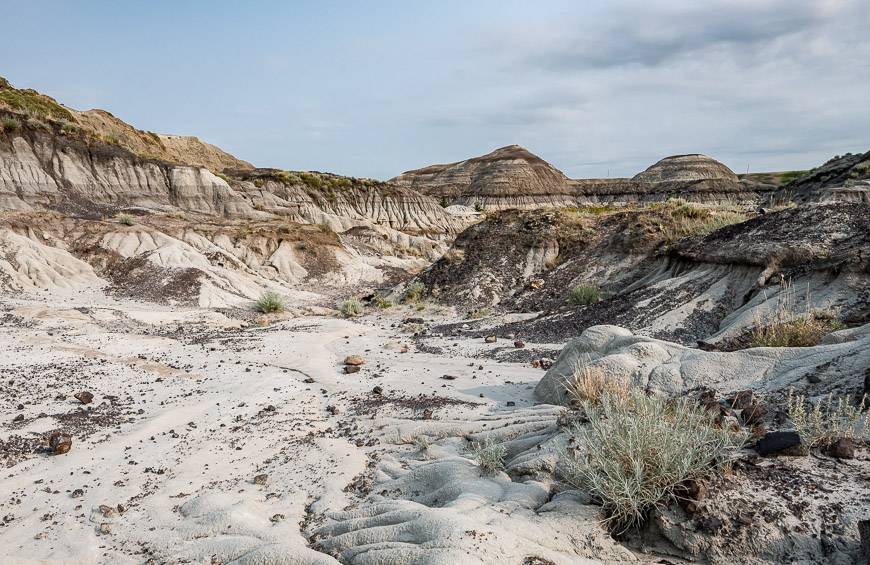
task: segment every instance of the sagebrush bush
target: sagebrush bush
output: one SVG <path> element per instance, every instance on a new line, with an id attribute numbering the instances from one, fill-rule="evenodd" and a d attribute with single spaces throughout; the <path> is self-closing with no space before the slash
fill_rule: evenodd
<path id="1" fill-rule="evenodd" d="M 387 298 L 379 294 L 375 294 L 374 299 L 375 304 L 378 308 L 385 309 L 391 308 L 393 306 L 393 302 Z"/>
<path id="2" fill-rule="evenodd" d="M 588 305 L 598 301 L 601 297 L 601 292 L 597 286 L 586 283 L 581 283 L 571 289 L 568 299 L 569 304 L 576 306 Z"/>
<path id="3" fill-rule="evenodd" d="M 487 438 L 484 442 L 474 442 L 469 447 L 468 452 L 472 459 L 476 461 L 481 470 L 488 474 L 493 474 L 504 469 L 504 462 L 507 452 L 506 447 L 501 443 L 496 441 L 491 438 Z"/>
<path id="4" fill-rule="evenodd" d="M 363 304 L 356 298 L 349 298 L 339 303 L 338 308 L 342 315 L 346 317 L 355 317 L 363 314 L 364 310 Z"/>
<path id="5" fill-rule="evenodd" d="M 130 226 L 134 224 L 135 221 L 132 215 L 121 213 L 116 218 L 119 223 L 126 226 Z"/>
<path id="6" fill-rule="evenodd" d="M 271 291 L 265 291 L 258 299 L 255 303 L 255 309 L 262 313 L 275 313 L 284 311 L 285 305 L 282 297 L 278 293 Z"/>
<path id="7" fill-rule="evenodd" d="M 810 447 L 824 447 L 841 438 L 856 439 L 863 439 L 868 433 L 868 419 L 864 411 L 867 404 L 867 396 L 863 397 L 857 406 L 851 405 L 846 398 L 841 397 L 834 401 L 833 394 L 829 393 L 826 399 L 820 399 L 815 402 L 811 410 L 807 410 L 807 399 L 802 395 L 795 395 L 790 388 L 787 400 L 787 412 L 795 428 L 805 444 Z"/>
<path id="8" fill-rule="evenodd" d="M 418 281 L 413 281 L 407 286 L 403 295 L 403 300 L 405 303 L 409 303 L 418 301 L 422 296 L 425 290 L 425 286 L 422 282 Z"/>
<path id="9" fill-rule="evenodd" d="M 746 434 L 715 427 L 713 415 L 688 398 L 669 399 L 662 396 L 647 396 L 643 390 L 633 388 L 627 398 L 605 393 L 597 405 L 589 401 L 582 403 L 589 423 L 572 425 L 571 432 L 578 446 L 578 451 L 563 450 L 559 465 L 561 475 L 569 484 L 589 491 L 603 507 L 606 523 L 615 531 L 623 531 L 642 522 L 654 507 L 667 504 L 676 497 L 675 490 L 688 480 L 701 481 L 710 477 L 717 467 L 729 460 L 735 450 L 746 442 Z"/>

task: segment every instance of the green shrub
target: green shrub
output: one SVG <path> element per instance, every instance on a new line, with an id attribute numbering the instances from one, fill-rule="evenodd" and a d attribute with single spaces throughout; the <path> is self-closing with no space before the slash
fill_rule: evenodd
<path id="1" fill-rule="evenodd" d="M 119 223 L 126 226 L 130 226 L 134 225 L 135 221 L 132 215 L 121 213 L 116 218 Z"/>
<path id="2" fill-rule="evenodd" d="M 11 117 L 5 117 L 0 120 L 0 124 L 2 131 L 7 132 L 15 131 L 20 129 L 21 125 L 20 121 L 15 118 Z"/>
<path id="3" fill-rule="evenodd" d="M 407 286 L 403 295 L 403 302 L 408 303 L 417 302 L 422 296 L 425 291 L 425 285 L 419 281 L 413 281 Z"/>
<path id="4" fill-rule="evenodd" d="M 504 469 L 504 462 L 507 451 L 506 447 L 501 443 L 496 442 L 492 438 L 488 438 L 483 442 L 475 442 L 470 445 L 468 452 L 471 458 L 475 460 L 482 471 L 487 474 L 493 474 Z"/>
<path id="5" fill-rule="evenodd" d="M 34 116 L 27 117 L 26 123 L 27 127 L 31 129 L 41 129 L 45 130 L 49 129 L 49 125 L 44 122 L 38 118 Z"/>
<path id="6" fill-rule="evenodd" d="M 569 294 L 568 301 L 570 305 L 579 306 L 588 305 L 598 301 L 601 297 L 601 293 L 598 287 L 594 285 L 585 283 L 581 283 L 574 287 Z"/>
<path id="7" fill-rule="evenodd" d="M 676 497 L 678 489 L 689 480 L 700 481 L 707 479 L 745 443 L 748 435 L 720 428 L 715 425 L 715 415 L 705 410 L 688 398 L 669 399 L 662 396 L 648 396 L 642 389 L 633 388 L 627 398 L 605 393 L 597 405 L 589 401 L 582 404 L 589 423 L 575 423 L 570 430 L 579 449 L 575 451 L 562 450 L 559 464 L 560 475 L 571 485 L 589 491 L 603 507 L 606 522 L 614 531 L 623 531 L 642 522 L 654 507 L 667 504 Z"/>
<path id="8" fill-rule="evenodd" d="M 282 297 L 278 293 L 271 291 L 265 291 L 255 303 L 255 308 L 258 312 L 265 313 L 275 313 L 284 311 L 285 305 Z"/>
<path id="9" fill-rule="evenodd" d="M 361 315 L 364 313 L 364 305 L 356 298 L 352 297 L 343 301 L 338 304 L 338 308 L 342 315 L 346 317 L 353 317 Z"/>

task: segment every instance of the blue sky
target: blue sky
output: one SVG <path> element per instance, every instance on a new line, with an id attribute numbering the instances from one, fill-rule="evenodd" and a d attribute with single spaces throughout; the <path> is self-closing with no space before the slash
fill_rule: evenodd
<path id="1" fill-rule="evenodd" d="M 665 155 L 701 151 L 722 160 L 737 172 L 804 168 L 819 164 L 835 154 L 870 150 L 870 13 L 865 0 L 543 1 L 536 3 L 487 0 L 445 1 L 150 2 L 2 0 L 4 35 L 0 49 L 0 73 L 17 86 L 38 89 L 77 109 L 103 108 L 138 127 L 162 133 L 194 134 L 260 166 L 330 171 L 386 179 L 408 169 L 475 156 L 512 143 L 523 145 L 574 177 L 631 176 Z"/>

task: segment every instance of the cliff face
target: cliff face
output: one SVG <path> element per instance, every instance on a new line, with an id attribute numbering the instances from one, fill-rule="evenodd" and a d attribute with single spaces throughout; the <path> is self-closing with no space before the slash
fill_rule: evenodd
<path id="1" fill-rule="evenodd" d="M 514 145 L 499 149 L 487 155 L 452 164 L 436 165 L 404 173 L 392 180 L 397 184 L 410 187 L 435 197 L 447 204 L 459 204 L 490 209 L 529 209 L 544 206 L 571 206 L 599 203 L 625 204 L 660 201 L 677 196 L 693 201 L 710 202 L 735 199 L 756 202 L 776 187 L 742 183 L 734 173 L 724 165 L 707 156 L 698 154 L 667 157 L 632 178 L 600 179 L 569 179 L 562 172 L 522 147 Z"/>
<path id="2" fill-rule="evenodd" d="M 870 151 L 862 154 L 854 154 L 848 153 L 842 156 L 837 156 L 820 166 L 815 168 L 781 188 L 780 194 L 785 199 L 789 198 L 801 202 L 853 202 L 870 203 Z"/>

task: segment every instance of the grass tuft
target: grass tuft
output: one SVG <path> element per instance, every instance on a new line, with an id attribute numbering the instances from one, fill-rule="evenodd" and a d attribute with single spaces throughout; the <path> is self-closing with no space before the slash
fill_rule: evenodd
<path id="1" fill-rule="evenodd" d="M 601 291 L 597 286 L 586 283 L 582 283 L 572 288 L 568 298 L 569 304 L 576 306 L 588 305 L 600 300 L 601 296 Z"/>
<path id="2" fill-rule="evenodd" d="M 338 304 L 338 308 L 342 315 L 346 317 L 353 317 L 361 315 L 364 313 L 364 306 L 356 297 L 350 298 L 343 301 Z"/>
<path id="3" fill-rule="evenodd" d="M 579 447 L 578 451 L 563 450 L 560 465 L 561 475 L 569 484 L 589 491 L 601 504 L 605 513 L 605 523 L 614 531 L 621 532 L 643 522 L 653 508 L 664 505 L 676 498 L 676 490 L 688 480 L 704 481 L 732 457 L 734 451 L 745 443 L 747 434 L 718 428 L 714 425 L 714 416 L 687 398 L 668 399 L 662 396 L 647 396 L 643 390 L 633 388 L 627 398 L 611 394 L 602 394 L 598 406 L 587 400 L 583 405 L 589 423 L 572 425 L 571 432 Z"/>
<path id="4" fill-rule="evenodd" d="M 487 474 L 493 474 L 504 469 L 504 462 L 507 452 L 506 447 L 501 443 L 495 441 L 491 438 L 487 438 L 484 442 L 475 442 L 470 445 L 468 452 L 471 458 L 475 460 L 482 471 Z"/>
<path id="5" fill-rule="evenodd" d="M 0 122 L 0 128 L 3 132 L 7 132 L 16 131 L 20 129 L 21 125 L 20 121 L 15 118 L 11 117 L 4 117 Z"/>
<path id="6" fill-rule="evenodd" d="M 134 225 L 135 221 L 132 215 L 121 213 L 116 218 L 119 223 L 126 226 L 130 226 Z"/>
<path id="7" fill-rule="evenodd" d="M 797 432 L 809 447 L 826 447 L 838 439 L 842 438 L 855 439 L 863 439 L 868 433 L 868 417 L 864 413 L 867 403 L 867 396 L 863 397 L 858 406 L 852 406 L 847 399 L 841 397 L 834 401 L 833 394 L 829 393 L 828 397 L 816 401 L 811 410 L 807 410 L 807 399 L 802 395 L 795 395 L 790 388 L 787 400 L 787 412 Z"/>
<path id="8" fill-rule="evenodd" d="M 422 297 L 425 290 L 425 285 L 419 281 L 413 281 L 407 286 L 403 295 L 403 303 L 411 303 L 419 301 Z"/>
<path id="9" fill-rule="evenodd" d="M 595 406 L 600 404 L 602 398 L 606 395 L 616 396 L 623 401 L 629 401 L 631 388 L 628 382 L 621 378 L 615 377 L 608 377 L 601 367 L 586 365 L 575 371 L 571 377 L 567 378 L 564 384 L 569 402 L 576 407 L 588 402 Z"/>
<path id="10" fill-rule="evenodd" d="M 255 303 L 255 308 L 258 312 L 265 313 L 275 313 L 284 311 L 285 307 L 283 298 L 277 293 L 272 291 L 265 291 Z"/>

